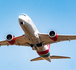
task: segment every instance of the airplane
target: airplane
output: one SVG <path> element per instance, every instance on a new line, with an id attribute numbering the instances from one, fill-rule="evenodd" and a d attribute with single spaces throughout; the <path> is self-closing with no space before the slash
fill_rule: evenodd
<path id="1" fill-rule="evenodd" d="M 0 41 L 0 46 L 5 45 L 9 46 L 10 45 L 26 46 L 29 46 L 33 49 L 31 50 L 35 50 L 38 54 L 40 56 L 29 61 L 33 61 L 46 60 L 50 62 L 51 62 L 51 59 L 62 59 L 66 58 L 70 59 L 70 57 L 64 56 L 62 56 L 50 55 L 49 48 L 50 50 L 50 44 L 57 43 L 57 42 L 66 41 L 75 40 L 76 39 L 76 35 L 59 35 L 54 31 L 53 30 L 51 31 L 47 34 L 43 34 L 39 33 L 39 32 L 33 22 L 29 16 L 25 14 L 23 14 L 19 15 L 19 16 L 18 20 L 19 18 L 19 23 L 24 32 L 25 33 L 21 36 L 15 37 L 14 35 L 10 34 L 9 33 L 6 37 L 6 40 L 2 41 Z"/>

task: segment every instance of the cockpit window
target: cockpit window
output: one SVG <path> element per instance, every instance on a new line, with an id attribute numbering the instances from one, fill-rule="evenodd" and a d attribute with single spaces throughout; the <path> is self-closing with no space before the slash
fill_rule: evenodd
<path id="1" fill-rule="evenodd" d="M 26 14 L 22 14 L 20 15 L 26 16 Z"/>

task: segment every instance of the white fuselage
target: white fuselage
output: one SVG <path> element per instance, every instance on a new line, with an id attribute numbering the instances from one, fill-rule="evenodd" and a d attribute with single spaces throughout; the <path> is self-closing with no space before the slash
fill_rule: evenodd
<path id="1" fill-rule="evenodd" d="M 20 15 L 19 18 L 19 23 L 22 22 L 23 22 L 22 26 L 20 23 L 20 27 L 21 26 L 23 30 L 27 37 L 28 36 L 32 41 L 35 40 L 34 44 L 35 43 L 39 43 L 39 42 L 38 38 L 39 40 L 38 34 L 39 32 L 35 26 L 30 18 L 26 15 L 27 16 Z"/>
<path id="2" fill-rule="evenodd" d="M 25 15 L 20 15 L 19 18 L 19 23 L 24 32 L 27 38 L 30 39 L 31 43 L 32 41 L 32 45 L 33 43 L 36 48 L 36 45 L 36 44 L 41 43 L 40 39 L 38 34 L 39 32 L 34 24 L 30 18 L 31 17 L 26 16 L 28 15 L 23 16 Z M 22 26 L 20 23 L 23 22 Z M 38 49 L 34 49 L 36 50 Z M 38 48 L 38 47 L 37 46 L 37 48 Z M 42 49 L 42 51 L 43 51 L 43 50 Z"/>
<path id="3" fill-rule="evenodd" d="M 31 47 L 38 52 L 42 52 L 48 50 L 46 49 L 50 49 L 46 46 L 48 45 L 41 45 L 42 43 L 40 39 L 38 33 L 39 35 L 39 32 L 34 24 L 30 18 L 30 17 L 24 14 L 21 14 L 19 17 L 19 23 L 25 34 L 25 35 L 27 38 L 31 43 L 29 43 L 30 47 L 32 43 L 33 46 Z M 37 46 L 38 43 L 39 46 Z M 49 61 L 50 61 L 50 60 L 49 59 Z"/>

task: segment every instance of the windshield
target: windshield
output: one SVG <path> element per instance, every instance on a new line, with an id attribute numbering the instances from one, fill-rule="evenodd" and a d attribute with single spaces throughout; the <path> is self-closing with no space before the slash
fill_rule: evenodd
<path id="1" fill-rule="evenodd" d="M 26 14 L 22 14 L 20 15 L 26 16 Z"/>

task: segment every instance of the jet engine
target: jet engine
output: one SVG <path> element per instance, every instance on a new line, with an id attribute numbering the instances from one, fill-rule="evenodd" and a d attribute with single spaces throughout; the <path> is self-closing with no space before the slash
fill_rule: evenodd
<path id="1" fill-rule="evenodd" d="M 9 33 L 6 37 L 7 42 L 12 45 L 15 43 L 15 36 L 14 36 L 10 34 Z"/>
<path id="2" fill-rule="evenodd" d="M 50 39 L 54 40 L 52 41 L 57 41 L 58 40 L 58 36 L 56 32 L 54 31 L 50 31 L 49 34 Z"/>

